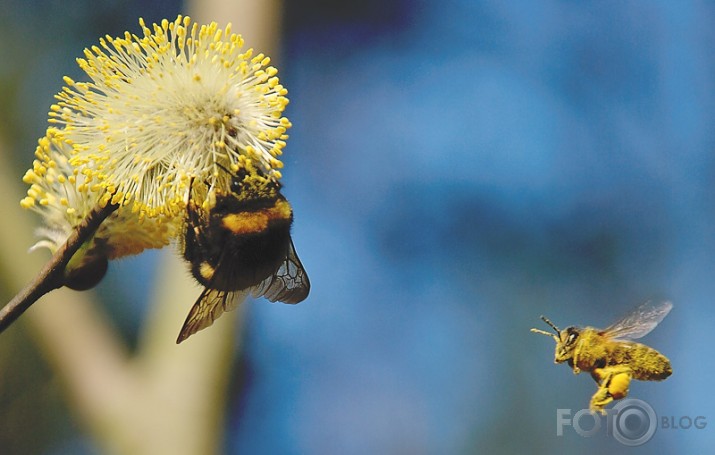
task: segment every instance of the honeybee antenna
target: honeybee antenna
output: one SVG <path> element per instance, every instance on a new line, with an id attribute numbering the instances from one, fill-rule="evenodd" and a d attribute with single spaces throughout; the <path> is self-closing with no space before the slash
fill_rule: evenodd
<path id="1" fill-rule="evenodd" d="M 558 342 L 559 341 L 559 337 L 558 336 L 560 332 L 553 322 L 552 323 L 549 319 L 542 315 L 541 318 L 544 322 L 554 329 L 556 333 L 556 335 L 553 334 L 545 331 L 534 328 L 533 328 L 529 331 L 536 333 L 548 336 L 554 339 Z"/>
<path id="2" fill-rule="evenodd" d="M 545 335 L 552 338 L 556 338 L 556 336 L 554 334 L 541 330 L 534 328 L 533 328 L 529 330 L 534 333 Z"/>
<path id="3" fill-rule="evenodd" d="M 542 315 L 539 317 L 547 324 L 554 329 L 554 330 L 558 335 L 560 332 L 560 331 L 554 323 L 544 316 Z"/>

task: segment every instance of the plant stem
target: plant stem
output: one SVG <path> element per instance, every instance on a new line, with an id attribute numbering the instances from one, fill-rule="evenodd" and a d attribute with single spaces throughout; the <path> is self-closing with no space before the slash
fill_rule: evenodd
<path id="1" fill-rule="evenodd" d="M 0 310 L 0 334 L 8 327 L 25 311 L 42 296 L 55 289 L 62 287 L 65 279 L 64 275 L 65 269 L 71 258 L 86 241 L 91 238 L 104 220 L 120 206 L 108 203 L 103 207 L 96 207 L 75 229 L 66 241 L 55 253 L 34 280 L 30 283 Z"/>

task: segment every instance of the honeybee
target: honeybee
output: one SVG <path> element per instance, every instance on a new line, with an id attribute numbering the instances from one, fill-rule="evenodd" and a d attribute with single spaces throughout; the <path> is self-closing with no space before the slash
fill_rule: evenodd
<path id="1" fill-rule="evenodd" d="M 631 379 L 657 381 L 664 380 L 673 373 L 669 359 L 651 347 L 630 340 L 641 338 L 653 330 L 666 316 L 672 308 L 671 302 L 663 302 L 656 304 L 646 302 L 635 308 L 625 316 L 604 330 L 591 327 L 582 328 L 573 326 L 560 330 L 547 317 L 541 316 L 542 320 L 555 330 L 556 334 L 533 328 L 530 331 L 551 337 L 556 341 L 555 356 L 555 363 L 567 363 L 575 374 L 585 371 L 589 372 L 599 388 L 590 400 L 590 410 L 605 413 L 604 408 L 611 402 L 627 396 Z"/>
<path id="2" fill-rule="evenodd" d="M 177 339 L 177 345 L 196 332 L 209 326 L 224 312 L 234 309 L 249 293 L 255 297 L 264 296 L 272 302 L 279 301 L 291 304 L 299 303 L 307 297 L 310 289 L 310 282 L 303 266 L 296 253 L 290 233 L 293 217 L 292 207 L 280 191 L 281 186 L 276 180 L 263 174 L 260 170 L 240 168 L 236 175 L 219 165 L 231 175 L 230 191 L 209 190 L 204 205 L 191 198 L 193 179 L 190 184 L 186 218 L 183 251 L 184 258 L 190 263 L 192 276 L 205 288 L 189 312 Z"/>

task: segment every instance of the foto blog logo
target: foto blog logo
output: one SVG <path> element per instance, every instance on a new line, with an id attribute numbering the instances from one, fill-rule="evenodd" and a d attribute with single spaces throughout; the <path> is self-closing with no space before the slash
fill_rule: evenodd
<path id="1" fill-rule="evenodd" d="M 606 409 L 605 416 L 583 408 L 575 413 L 570 409 L 557 409 L 556 422 L 556 436 L 563 436 L 565 427 L 570 426 L 580 437 L 592 437 L 605 429 L 606 433 L 622 444 L 628 446 L 639 446 L 649 442 L 660 426 L 660 430 L 703 430 L 707 425 L 706 416 L 661 416 L 660 420 L 651 406 L 645 401 L 629 398 L 620 402 L 611 409 Z"/>

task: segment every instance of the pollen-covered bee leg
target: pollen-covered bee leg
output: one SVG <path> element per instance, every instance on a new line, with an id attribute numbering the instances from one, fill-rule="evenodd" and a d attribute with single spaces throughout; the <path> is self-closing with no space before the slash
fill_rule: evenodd
<path id="1" fill-rule="evenodd" d="M 604 407 L 614 400 L 622 399 L 627 396 L 632 374 L 630 367 L 623 365 L 613 365 L 615 366 L 593 369 L 592 376 L 600 386 L 591 399 L 590 404 L 590 410 L 605 413 Z"/>
<path id="2" fill-rule="evenodd" d="M 612 376 L 608 387 L 609 393 L 615 401 L 623 398 L 627 396 L 629 389 L 630 382 L 632 377 L 630 372 L 624 372 L 620 373 L 617 373 Z"/>
<path id="3" fill-rule="evenodd" d="M 572 368 L 574 374 L 577 375 L 581 373 L 581 369 L 578 367 L 579 361 L 579 349 L 575 349 L 570 364 Z"/>

